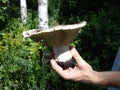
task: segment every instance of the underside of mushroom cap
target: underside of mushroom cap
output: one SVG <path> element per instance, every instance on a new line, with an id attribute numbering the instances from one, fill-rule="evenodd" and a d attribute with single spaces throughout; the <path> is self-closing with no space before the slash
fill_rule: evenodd
<path id="1" fill-rule="evenodd" d="M 47 45 L 55 47 L 59 47 L 67 45 L 69 45 L 69 44 L 73 39 L 77 33 L 78 33 L 80 29 L 86 25 L 86 22 L 84 21 L 78 24 L 68 25 L 61 25 L 51 28 L 44 30 L 36 29 L 25 31 L 23 32 L 23 36 L 25 37 L 29 37 L 34 40 L 36 41 L 40 41 L 41 39 L 44 40 Z"/>

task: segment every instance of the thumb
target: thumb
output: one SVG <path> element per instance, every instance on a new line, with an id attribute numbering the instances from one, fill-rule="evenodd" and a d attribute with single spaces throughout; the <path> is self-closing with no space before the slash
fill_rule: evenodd
<path id="1" fill-rule="evenodd" d="M 84 60 L 80 55 L 77 50 L 73 47 L 72 46 L 71 51 L 72 55 L 75 60 L 80 68 L 81 67 L 82 67 L 86 65 L 87 64 Z"/>

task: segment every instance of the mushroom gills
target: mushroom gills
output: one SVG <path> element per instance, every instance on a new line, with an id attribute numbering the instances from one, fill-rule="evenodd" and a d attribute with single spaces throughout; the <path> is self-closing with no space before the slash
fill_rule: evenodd
<path id="1" fill-rule="evenodd" d="M 67 69 L 68 67 L 72 67 L 72 69 L 75 65 L 75 60 L 74 60 L 70 51 L 70 47 L 68 46 L 63 46 L 61 47 L 53 47 L 53 50 L 56 62 L 64 69 Z"/>

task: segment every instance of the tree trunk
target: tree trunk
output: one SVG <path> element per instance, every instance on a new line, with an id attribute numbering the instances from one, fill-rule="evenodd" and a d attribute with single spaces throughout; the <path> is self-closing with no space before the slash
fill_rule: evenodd
<path id="1" fill-rule="evenodd" d="M 39 28 L 42 29 L 47 29 L 48 27 L 48 0 L 38 0 L 38 6 L 39 20 Z"/>
<path id="2" fill-rule="evenodd" d="M 20 0 L 21 13 L 21 19 L 23 24 L 26 24 L 27 14 L 27 9 L 26 0 Z"/>

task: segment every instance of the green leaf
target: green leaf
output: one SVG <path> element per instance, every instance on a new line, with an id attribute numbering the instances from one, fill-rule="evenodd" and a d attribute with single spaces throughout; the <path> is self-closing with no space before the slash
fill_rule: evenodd
<path id="1" fill-rule="evenodd" d="M 2 71 L 3 67 L 3 65 L 0 66 L 0 71 Z"/>
<path id="2" fill-rule="evenodd" d="M 2 4 L 3 2 L 4 4 L 8 1 L 6 0 L 2 0 Z"/>
<path id="3" fill-rule="evenodd" d="M 9 69 L 9 70 L 11 73 L 16 71 L 18 69 L 16 65 L 11 65 Z"/>
<path id="4" fill-rule="evenodd" d="M 0 74 L 0 79 L 2 79 L 5 75 L 4 74 Z"/>
<path id="5" fill-rule="evenodd" d="M 0 16 L 0 20 L 5 21 L 5 17 L 4 16 Z"/>

